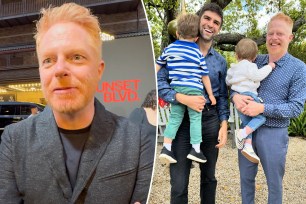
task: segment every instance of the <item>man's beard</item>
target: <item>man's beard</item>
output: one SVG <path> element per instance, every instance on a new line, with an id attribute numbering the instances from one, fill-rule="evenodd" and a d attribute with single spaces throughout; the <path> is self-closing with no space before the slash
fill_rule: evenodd
<path id="1" fill-rule="evenodd" d="M 65 114 L 72 114 L 77 112 L 87 106 L 94 97 L 94 91 L 90 90 L 89 87 L 90 87 L 89 80 L 87 80 L 82 83 L 78 83 L 78 87 L 77 92 L 69 93 L 63 95 L 59 95 L 57 96 L 53 93 L 49 93 L 49 97 L 45 95 L 45 97 L 47 100 L 48 105 L 55 111 Z M 51 100 L 48 99 L 50 98 Z"/>

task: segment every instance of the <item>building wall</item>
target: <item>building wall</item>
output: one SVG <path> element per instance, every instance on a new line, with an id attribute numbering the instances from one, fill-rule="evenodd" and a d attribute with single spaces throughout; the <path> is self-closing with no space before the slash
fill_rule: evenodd
<path id="1" fill-rule="evenodd" d="M 156 88 L 154 63 L 150 35 L 145 36 L 135 37 L 113 40 L 115 41 L 104 42 L 103 47 L 103 58 L 105 62 L 105 71 L 97 89 L 96 97 L 105 105 L 107 109 L 119 115 L 128 116 L 135 107 L 140 107 L 147 93 L 151 90 Z"/>
<path id="2" fill-rule="evenodd" d="M 0 28 L 0 70 L 1 79 L 0 84 L 5 84 L 13 82 L 30 82 L 34 80 L 39 80 L 38 65 L 34 46 L 25 50 L 19 50 L 3 51 L 1 48 L 12 47 L 23 45 L 34 45 L 35 43 L 33 36 L 35 29 L 34 23 L 30 24 L 16 26 Z M 127 34 L 141 32 L 148 32 L 147 22 L 145 18 L 144 10 L 141 8 L 142 4 L 139 4 L 139 9 L 136 11 L 112 14 L 96 14 L 99 18 L 100 24 L 101 22 L 102 31 L 111 34 L 117 34 L 120 36 L 123 34 Z"/>
<path id="3" fill-rule="evenodd" d="M 10 27 L 0 28 L 0 47 L 7 46 L 12 46 L 16 44 L 23 44 L 31 42 L 35 43 L 34 42 L 33 35 L 35 27 L 35 25 L 33 24 L 28 24 L 24 25 Z"/>

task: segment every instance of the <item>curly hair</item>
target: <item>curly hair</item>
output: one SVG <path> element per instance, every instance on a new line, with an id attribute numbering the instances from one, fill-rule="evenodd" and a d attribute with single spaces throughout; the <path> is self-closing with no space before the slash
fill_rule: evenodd
<path id="1" fill-rule="evenodd" d="M 141 106 L 141 107 L 146 108 L 150 108 L 154 110 L 156 109 L 157 105 L 157 99 L 156 90 L 154 90 L 156 89 L 152 90 L 147 94 L 145 99 L 144 100 L 144 101 Z"/>

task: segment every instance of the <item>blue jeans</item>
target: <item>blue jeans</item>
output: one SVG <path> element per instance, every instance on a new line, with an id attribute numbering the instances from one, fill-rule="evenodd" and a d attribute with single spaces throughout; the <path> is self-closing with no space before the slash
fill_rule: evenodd
<path id="1" fill-rule="evenodd" d="M 260 126 L 264 124 L 266 120 L 265 116 L 261 115 L 262 114 L 252 117 L 245 115 L 242 113 L 238 111 L 239 116 L 242 122 L 242 127 L 248 126 L 254 131 L 260 127 Z M 239 94 L 250 96 L 255 100 L 253 101 L 255 101 L 259 103 L 261 102 L 257 96 L 254 93 L 250 92 L 243 92 Z M 252 139 L 252 134 L 251 134 L 249 135 L 248 135 L 247 139 Z"/>
<path id="2" fill-rule="evenodd" d="M 196 111 L 182 104 L 171 104 L 171 110 L 169 119 L 168 123 L 164 132 L 164 136 L 173 140 L 176 136 L 178 130 L 182 122 L 186 108 L 187 107 L 188 115 L 189 113 L 190 125 L 190 138 L 191 136 L 190 143 L 193 144 L 200 144 L 202 141 L 201 122 L 202 117 L 202 113 Z M 187 95 L 197 95 L 202 96 L 204 93 L 200 90 L 195 88 L 185 87 L 177 87 L 177 86 L 173 88 L 176 92 L 181 93 Z"/>
<path id="3" fill-rule="evenodd" d="M 285 171 L 285 167 L 286 157 L 288 146 L 288 140 L 289 140 L 287 128 L 275 128 L 262 126 L 256 130 L 253 134 L 253 141 L 252 145 L 254 150 L 259 157 L 267 180 L 268 190 L 268 204 L 282 204 L 282 184 L 283 178 Z M 258 164 L 251 162 L 242 155 L 240 151 L 238 151 L 238 155 L 240 175 L 241 190 L 242 200 L 242 204 L 254 204 L 255 190 L 255 179 L 258 169 Z"/>
<path id="4" fill-rule="evenodd" d="M 217 181 L 215 175 L 215 171 L 218 154 L 218 148 L 214 148 L 218 143 L 217 139 L 220 126 L 217 110 L 215 106 L 210 106 L 206 104 L 202 114 L 202 138 L 201 149 L 206 157 L 208 162 L 199 164 L 201 172 L 200 183 L 200 190 L 201 204 L 215 204 Z M 178 131 L 176 137 L 173 141 L 172 146 L 172 150 L 177 160 L 177 164 L 170 164 L 171 204 L 188 204 L 188 189 L 190 169 L 192 161 L 186 158 L 189 153 L 191 148 L 190 139 L 190 126 L 188 114 L 189 113 L 185 112 L 184 118 Z"/>

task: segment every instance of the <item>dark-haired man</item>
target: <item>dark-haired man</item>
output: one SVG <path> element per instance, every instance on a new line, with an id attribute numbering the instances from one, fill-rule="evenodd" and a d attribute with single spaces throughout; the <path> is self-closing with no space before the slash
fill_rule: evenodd
<path id="1" fill-rule="evenodd" d="M 171 89 L 168 82 L 168 73 L 164 67 L 158 73 L 158 82 L 159 96 L 170 103 L 181 103 L 199 112 L 202 112 L 202 139 L 201 150 L 207 158 L 207 163 L 200 164 L 201 174 L 200 189 L 201 203 L 215 204 L 215 200 L 217 181 L 215 177 L 215 171 L 218 154 L 218 149 L 225 145 L 227 138 L 227 121 L 229 116 L 228 103 L 228 93 L 225 81 L 227 69 L 225 59 L 212 48 L 213 39 L 219 32 L 221 28 L 223 20 L 223 15 L 222 10 L 216 3 L 209 3 L 204 5 L 198 13 L 200 17 L 200 34 L 198 42 L 201 51 L 205 58 L 209 72 L 209 77 L 211 82 L 213 93 L 217 101 L 217 105 L 213 106 L 209 100 L 207 93 L 204 93 L 205 98 L 202 96 L 189 96 L 178 93 Z M 188 204 L 188 189 L 191 161 L 187 157 L 191 147 L 190 142 L 189 128 L 190 126 L 188 114 L 185 114 L 183 121 L 177 133 L 176 138 L 173 142 L 172 149 L 178 163 L 170 165 L 171 187 L 171 204 Z"/>

